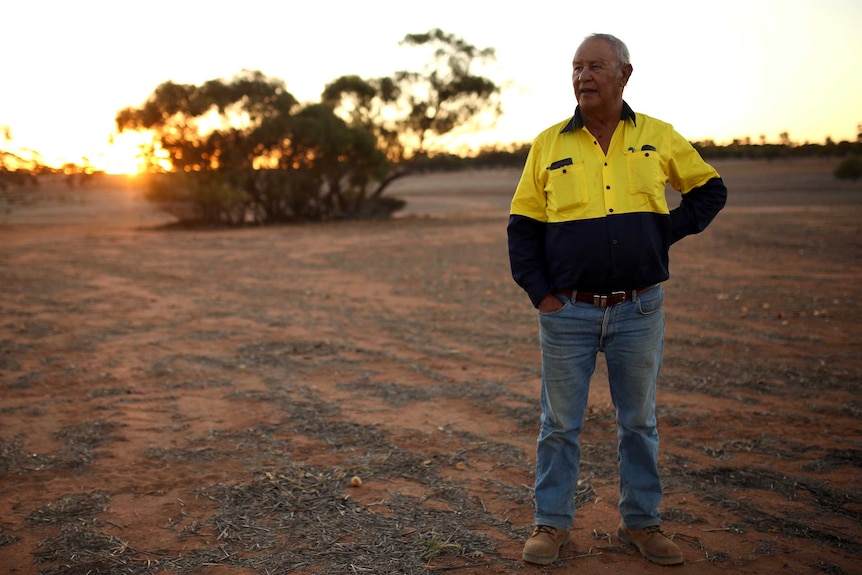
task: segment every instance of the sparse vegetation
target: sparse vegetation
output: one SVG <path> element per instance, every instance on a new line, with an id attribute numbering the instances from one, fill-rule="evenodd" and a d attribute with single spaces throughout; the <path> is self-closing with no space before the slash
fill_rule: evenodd
<path id="1" fill-rule="evenodd" d="M 834 172 L 835 177 L 839 179 L 849 179 L 855 181 L 862 178 L 862 156 L 854 155 L 846 158 L 837 166 Z"/>

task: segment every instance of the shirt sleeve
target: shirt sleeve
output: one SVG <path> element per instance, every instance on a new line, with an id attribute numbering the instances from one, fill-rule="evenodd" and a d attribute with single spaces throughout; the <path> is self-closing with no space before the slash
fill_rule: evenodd
<path id="1" fill-rule="evenodd" d="M 549 280 L 545 262 L 545 224 L 529 217 L 511 214 L 507 228 L 509 255 L 512 276 L 515 282 L 526 292 L 534 306 L 538 307 L 539 302 L 547 295 L 552 292 L 553 288 Z"/>
<path id="2" fill-rule="evenodd" d="M 683 136 L 672 130 L 672 153 L 669 165 L 669 181 L 672 187 L 683 194 L 680 205 L 671 211 L 671 231 L 670 244 L 674 243 L 688 235 L 700 233 L 709 225 L 726 203 L 727 191 L 726 187 L 717 171 L 703 159 L 697 150 Z"/>
<path id="3" fill-rule="evenodd" d="M 512 200 L 509 220 L 507 228 L 510 265 L 513 279 L 528 295 L 533 305 L 537 307 L 540 301 L 553 290 L 547 270 L 545 252 L 546 212 L 544 185 L 542 180 L 541 157 L 540 146 L 536 140 L 532 145 L 520 180 Z"/>
<path id="4" fill-rule="evenodd" d="M 670 211 L 671 223 L 671 232 L 670 243 L 673 244 L 688 235 L 700 233 L 707 227 L 718 213 L 726 205 L 727 189 L 720 177 L 710 178 L 706 183 L 683 194 L 680 206 Z"/>

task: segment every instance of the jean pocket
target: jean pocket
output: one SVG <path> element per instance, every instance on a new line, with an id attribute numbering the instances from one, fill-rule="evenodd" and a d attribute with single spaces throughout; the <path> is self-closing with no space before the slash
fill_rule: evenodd
<path id="1" fill-rule="evenodd" d="M 537 313 L 540 318 L 552 318 L 562 314 L 567 307 L 571 305 L 571 301 L 560 295 L 556 295 L 564 305 L 562 307 L 552 312 L 543 312 L 537 309 Z"/>
<path id="2" fill-rule="evenodd" d="M 640 315 L 651 315 L 658 312 L 662 309 L 664 296 L 663 287 L 660 284 L 637 297 L 636 306 L 637 310 Z"/>

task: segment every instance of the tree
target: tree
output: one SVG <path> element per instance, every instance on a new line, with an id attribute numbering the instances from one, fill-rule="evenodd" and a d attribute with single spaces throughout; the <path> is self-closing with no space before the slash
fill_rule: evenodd
<path id="1" fill-rule="evenodd" d="M 405 160 L 404 147 L 399 137 L 399 127 L 397 113 L 397 103 L 401 94 L 401 89 L 392 78 L 387 77 L 367 80 L 355 75 L 345 75 L 327 84 L 321 96 L 322 102 L 335 110 L 337 114 L 352 126 L 363 128 L 375 134 L 378 145 L 391 162 L 396 163 Z"/>
<path id="2" fill-rule="evenodd" d="M 321 103 L 300 105 L 279 80 L 268 78 L 260 72 L 244 71 L 230 81 L 212 80 L 198 86 L 168 82 L 161 84 L 140 108 L 125 108 L 116 115 L 118 130 L 151 131 L 153 141 L 143 152 L 150 170 L 155 176 L 148 196 L 180 218 L 239 225 L 246 222 L 265 223 L 305 219 L 390 215 L 401 204 L 381 197 L 388 184 L 411 171 L 390 168 L 426 156 L 436 137 L 472 127 L 483 116 L 496 120 L 500 113 L 499 89 L 491 80 L 471 73 L 473 63 L 494 59 L 494 49 L 480 50 L 459 38 L 436 29 L 424 34 L 407 35 L 401 44 L 433 48 L 433 58 L 424 72 L 397 72 L 391 77 L 367 80 L 354 75 L 342 76 L 325 87 Z"/>
<path id="3" fill-rule="evenodd" d="M 390 153 L 396 151 L 393 159 L 426 155 L 430 150 L 431 140 L 455 131 L 475 128 L 480 117 L 487 117 L 491 123 L 501 115 L 500 89 L 491 79 L 472 73 L 471 68 L 478 63 L 494 62 L 496 53 L 493 48 L 479 49 L 460 38 L 436 28 L 425 34 L 407 34 L 400 44 L 415 47 L 432 48 L 432 57 L 423 71 L 398 71 L 390 78 L 364 80 L 356 76 L 342 76 L 326 86 L 322 96 L 323 101 L 333 106 L 351 123 L 372 127 Z"/>
<path id="4" fill-rule="evenodd" d="M 289 116 L 298 103 L 280 80 L 270 79 L 258 71 L 243 71 L 231 81 L 211 80 L 199 86 L 166 82 L 159 86 L 140 109 L 127 108 L 117 113 L 116 122 L 119 130 L 153 131 L 154 137 L 153 147 L 148 153 L 157 155 L 159 149 L 166 151 L 173 169 L 186 172 L 195 171 L 251 167 L 255 156 L 255 144 L 249 137 L 253 131 L 266 121 L 283 116 Z M 158 162 L 152 161 L 150 165 L 158 166 Z"/>
<path id="5" fill-rule="evenodd" d="M 375 145 L 374 135 L 365 130 L 349 126 L 328 107 L 319 105 L 300 106 L 281 81 L 265 77 L 260 71 L 244 71 L 230 81 L 211 80 L 200 86 L 184 85 L 168 82 L 161 84 L 140 108 L 126 108 L 116 115 L 118 130 L 152 131 L 152 143 L 145 152 L 153 175 L 148 197 L 181 220 L 231 224 L 284 222 L 299 219 L 325 219 L 375 211 L 364 204 L 364 184 L 382 174 L 386 161 Z"/>
<path id="6" fill-rule="evenodd" d="M 432 57 L 423 71 L 398 71 L 393 76 L 366 80 L 354 75 L 341 76 L 326 86 L 321 100 L 352 125 L 372 131 L 388 159 L 401 165 L 379 184 L 372 197 L 379 197 L 393 180 L 411 174 L 411 167 L 405 161 L 423 158 L 434 149 L 434 141 L 447 134 L 474 129 L 483 118 L 492 124 L 501 114 L 500 89 L 491 79 L 472 73 L 473 65 L 495 61 L 494 48 L 479 49 L 460 38 L 436 28 L 425 34 L 407 34 L 400 44 L 415 47 L 432 48 Z"/>
<path id="7" fill-rule="evenodd" d="M 267 134 L 261 141 L 267 142 L 266 150 L 269 158 L 276 161 L 280 169 L 295 176 L 308 191 L 316 192 L 305 213 L 306 218 L 313 219 L 374 213 L 374 207 L 366 205 L 366 190 L 370 182 L 384 175 L 387 168 L 384 154 L 377 148 L 374 135 L 366 130 L 349 126 L 345 121 L 335 115 L 330 107 L 322 104 L 312 104 L 303 108 L 290 119 L 289 126 L 272 123 L 263 125 L 259 131 Z"/>
<path id="8" fill-rule="evenodd" d="M 400 125 L 416 139 L 415 154 L 425 155 L 428 137 L 447 134 L 458 128 L 467 127 L 482 111 L 490 111 L 495 119 L 500 115 L 499 87 L 488 78 L 471 74 L 473 63 L 495 60 L 494 48 L 480 50 L 462 39 L 437 28 L 424 34 L 408 34 L 401 43 L 410 46 L 428 46 L 434 49 L 432 60 L 423 72 L 402 71 L 395 74 L 396 83 L 402 86 L 402 92 L 406 97 L 408 113 Z"/>

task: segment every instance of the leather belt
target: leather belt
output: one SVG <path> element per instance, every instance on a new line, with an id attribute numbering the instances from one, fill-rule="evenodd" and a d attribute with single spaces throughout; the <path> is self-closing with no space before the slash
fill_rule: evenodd
<path id="1" fill-rule="evenodd" d="M 618 305 L 626 301 L 630 301 L 634 296 L 638 296 L 655 287 L 655 284 L 641 289 L 622 291 L 614 291 L 606 294 L 589 292 L 569 290 L 558 290 L 558 293 L 571 300 L 574 294 L 574 301 L 594 305 L 603 308 Z"/>

